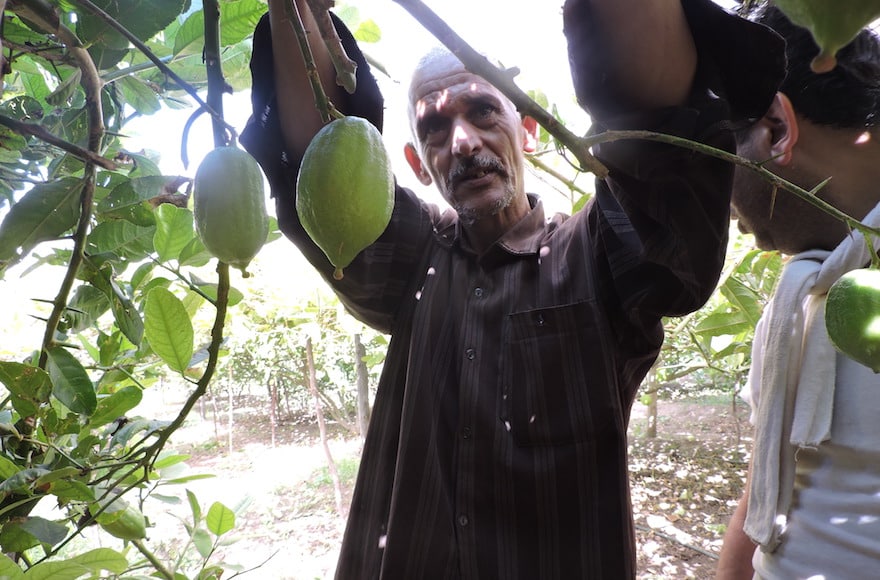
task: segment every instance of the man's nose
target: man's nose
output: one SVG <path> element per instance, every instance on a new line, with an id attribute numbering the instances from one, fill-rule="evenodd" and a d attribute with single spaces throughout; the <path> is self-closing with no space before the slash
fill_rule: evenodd
<path id="1" fill-rule="evenodd" d="M 473 127 L 470 126 L 466 123 L 460 122 L 454 124 L 453 129 L 451 143 L 451 148 L 452 154 L 458 157 L 470 157 L 479 151 L 482 147 L 482 143 Z"/>

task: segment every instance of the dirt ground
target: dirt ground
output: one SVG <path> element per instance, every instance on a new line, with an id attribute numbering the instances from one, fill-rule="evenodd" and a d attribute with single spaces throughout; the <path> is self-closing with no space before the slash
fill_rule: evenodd
<path id="1" fill-rule="evenodd" d="M 249 571 L 244 578 L 280 580 L 310 580 L 332 578 L 345 519 L 336 512 L 333 485 L 329 476 L 325 453 L 314 424 L 287 422 L 276 426 L 274 436 L 266 410 L 237 405 L 230 439 L 227 416 L 221 412 L 215 421 L 209 412 L 203 420 L 196 415 L 171 439 L 176 451 L 191 455 L 187 463 L 193 473 L 213 473 L 215 477 L 186 483 L 205 508 L 216 500 L 238 511 L 233 541 L 221 547 L 216 558 Z M 646 439 L 646 408 L 636 402 L 631 423 L 630 468 L 637 539 L 639 579 L 712 579 L 725 527 L 744 483 L 750 439 L 746 407 L 740 402 L 735 417 L 728 398 L 698 401 L 659 403 L 658 438 Z M 357 469 L 361 441 L 331 427 L 330 449 L 343 483 L 342 505 L 347 506 Z M 167 541 L 178 532 L 157 524 L 149 540 Z"/>

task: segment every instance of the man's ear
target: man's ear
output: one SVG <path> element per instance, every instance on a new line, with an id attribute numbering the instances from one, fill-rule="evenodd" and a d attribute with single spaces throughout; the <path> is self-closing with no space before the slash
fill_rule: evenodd
<path id="1" fill-rule="evenodd" d="M 523 146 L 523 151 L 527 153 L 534 153 L 537 149 L 537 143 L 539 127 L 537 121 L 531 117 L 525 116 L 522 121 L 523 126 L 525 130 Z"/>
<path id="2" fill-rule="evenodd" d="M 411 143 L 407 143 L 404 148 L 404 153 L 406 160 L 418 179 L 423 185 L 427 186 L 432 183 L 432 179 L 430 175 L 427 171 L 418 153 L 415 148 Z"/>
<path id="3" fill-rule="evenodd" d="M 770 108 L 761 121 L 768 127 L 771 141 L 770 146 L 771 159 L 778 165 L 788 165 L 792 159 L 792 152 L 798 140 L 799 134 L 799 127 L 796 115 L 790 100 L 785 94 L 777 92 L 774 98 Z"/>

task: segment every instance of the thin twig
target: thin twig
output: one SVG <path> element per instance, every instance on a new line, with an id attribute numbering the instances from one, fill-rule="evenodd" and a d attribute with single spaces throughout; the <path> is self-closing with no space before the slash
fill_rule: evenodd
<path id="1" fill-rule="evenodd" d="M 4 126 L 21 135 L 25 135 L 34 137 L 61 149 L 70 154 L 84 161 L 89 161 L 105 169 L 112 170 L 118 169 L 118 164 L 107 158 L 69 142 L 56 136 L 38 124 L 22 122 L 0 114 L 0 125 Z"/>
<path id="2" fill-rule="evenodd" d="M 350 94 L 354 94 L 356 87 L 356 74 L 357 64 L 349 58 L 344 49 L 330 17 L 329 11 L 336 3 L 332 0 L 308 0 L 309 7 L 314 17 L 320 34 L 326 47 L 337 74 L 336 79 L 337 84 L 344 88 Z"/>
<path id="3" fill-rule="evenodd" d="M 297 38 L 305 64 L 308 78 L 315 98 L 315 106 L 325 124 L 335 118 L 342 116 L 335 108 L 328 98 L 324 90 L 311 49 L 309 45 L 306 31 L 294 0 L 286 0 L 284 4 L 286 16 Z"/>
<path id="4" fill-rule="evenodd" d="M 764 162 L 756 162 L 706 144 L 667 134 L 640 130 L 606 131 L 582 139 L 584 143 L 591 147 L 597 144 L 626 139 L 639 139 L 665 143 L 685 148 L 727 161 L 757 173 L 773 185 L 790 192 L 810 204 L 847 224 L 850 227 L 866 236 L 880 236 L 880 228 L 870 227 L 821 199 L 816 194 L 829 182 L 830 178 L 823 181 L 811 190 L 806 190 L 778 176 L 764 167 Z"/>

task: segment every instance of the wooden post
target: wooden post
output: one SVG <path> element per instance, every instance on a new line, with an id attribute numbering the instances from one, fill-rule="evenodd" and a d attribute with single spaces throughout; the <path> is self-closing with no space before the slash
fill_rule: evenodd
<path id="1" fill-rule="evenodd" d="M 334 486 L 334 492 L 337 511 L 340 516 L 345 516 L 342 501 L 342 490 L 338 472 L 329 447 L 326 428 L 320 399 L 317 387 L 317 383 L 311 338 L 308 338 L 306 344 L 306 360 L 308 371 L 308 382 L 310 391 L 314 400 L 321 441 L 323 446 L 328 465 L 328 469 Z"/>

